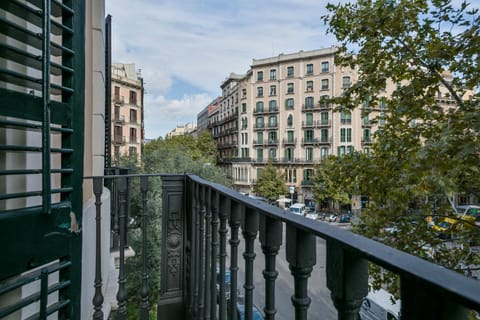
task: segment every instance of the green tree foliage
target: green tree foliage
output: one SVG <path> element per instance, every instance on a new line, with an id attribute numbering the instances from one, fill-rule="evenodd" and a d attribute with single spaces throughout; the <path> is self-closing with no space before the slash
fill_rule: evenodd
<path id="1" fill-rule="evenodd" d="M 268 163 L 258 178 L 256 183 L 254 186 L 253 191 L 258 194 L 270 200 L 276 200 L 281 195 L 287 194 L 287 190 L 284 178 L 282 174 L 270 163 Z"/>
<path id="2" fill-rule="evenodd" d="M 480 77 L 478 49 L 480 45 L 480 17 L 477 9 L 473 9 L 465 2 L 458 3 L 448 0 L 428 1 L 361 0 L 350 3 L 328 4 L 329 14 L 322 17 L 329 30 L 340 42 L 336 59 L 337 65 L 358 70 L 358 81 L 333 101 L 339 110 L 356 108 L 361 105 L 377 108 L 386 85 L 391 81 L 395 86 L 392 95 L 386 99 L 387 109 L 384 115 L 385 124 L 375 134 L 375 141 L 370 156 L 357 155 L 338 162 L 329 169 L 331 174 L 339 174 L 337 186 L 369 197 L 369 206 L 362 214 L 356 231 L 405 251 L 430 259 L 447 267 L 459 270 L 464 266 L 475 262 L 466 240 L 461 247 L 447 248 L 425 227 L 425 223 L 416 221 L 418 216 L 407 215 L 409 206 L 414 204 L 421 214 L 450 214 L 451 208 L 448 199 L 455 193 L 473 194 L 480 198 L 479 160 L 480 150 L 480 96 L 478 92 Z M 453 102 L 449 108 L 440 107 L 437 100 L 442 89 L 444 98 Z M 385 228 L 394 222 L 397 226 L 394 233 L 385 233 Z M 479 236 L 477 232 L 467 238 Z M 341 177 L 341 172 L 348 174 Z"/>
<path id="3" fill-rule="evenodd" d="M 203 135 L 197 140 L 187 136 L 180 136 L 167 139 L 157 139 L 146 144 L 141 169 L 137 167 L 136 172 L 147 173 L 188 173 L 195 174 L 207 180 L 231 187 L 231 181 L 221 169 L 215 166 L 216 150 L 210 135 Z M 157 299 L 160 286 L 161 217 L 162 205 L 161 178 L 154 177 L 149 179 L 148 207 L 147 240 L 148 265 L 150 297 L 150 303 L 153 307 Z M 141 261 L 142 257 L 141 246 L 141 229 L 133 228 L 130 232 L 130 243 L 137 255 L 127 260 L 127 292 L 129 299 L 129 306 L 132 311 L 128 316 L 132 319 L 138 319 L 137 309 L 139 304 L 139 293 L 141 282 Z M 132 191 L 131 210 L 135 225 L 140 226 L 142 202 L 139 186 L 139 179 L 131 179 Z M 124 159 L 120 163 L 133 165 L 130 160 Z"/>

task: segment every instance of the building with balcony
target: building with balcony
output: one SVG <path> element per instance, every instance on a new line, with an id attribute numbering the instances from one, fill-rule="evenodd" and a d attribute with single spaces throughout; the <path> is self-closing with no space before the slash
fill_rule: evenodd
<path id="1" fill-rule="evenodd" d="M 385 104 L 378 108 L 367 110 L 359 108 L 352 111 L 336 111 L 326 100 L 340 95 L 357 80 L 357 71 L 337 67 L 334 63 L 335 47 L 310 51 L 301 51 L 291 54 L 281 54 L 275 57 L 260 59 L 254 59 L 247 74 L 235 77 L 236 90 L 230 91 L 223 90 L 226 81 L 222 85 L 223 101 L 236 101 L 239 96 L 238 138 L 237 153 L 233 152 L 233 158 L 224 157 L 220 160 L 230 165 L 234 184 L 238 191 L 250 194 L 254 182 L 266 163 L 271 160 L 285 175 L 287 185 L 295 187 L 295 199 L 300 202 L 312 200 L 311 185 L 310 181 L 315 163 L 330 155 L 342 155 L 354 150 L 368 152 L 373 138 L 373 134 L 380 124 L 372 125 L 369 120 L 379 117 Z M 390 83 L 385 90 L 385 96 L 394 89 Z"/>
<path id="2" fill-rule="evenodd" d="M 197 125 L 194 123 L 190 123 L 190 122 L 183 125 L 178 125 L 172 130 L 166 134 L 165 138 L 170 138 L 176 136 L 189 135 L 193 135 L 195 134 L 197 130 Z"/>
<path id="3" fill-rule="evenodd" d="M 117 160 L 122 155 L 136 156 L 140 162 L 142 153 L 144 141 L 144 92 L 143 79 L 140 71 L 136 69 L 134 64 L 113 63 L 111 66 L 111 122 L 110 153 L 113 160 Z"/>

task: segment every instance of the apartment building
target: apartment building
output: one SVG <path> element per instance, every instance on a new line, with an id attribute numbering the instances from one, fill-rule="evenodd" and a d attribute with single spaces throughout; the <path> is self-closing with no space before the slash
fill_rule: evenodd
<path id="1" fill-rule="evenodd" d="M 143 79 L 140 72 L 136 69 L 134 64 L 113 63 L 111 67 L 111 86 L 112 90 L 111 109 L 111 155 L 114 160 L 126 155 L 135 155 L 140 162 L 144 141 L 144 111 L 143 96 L 144 92 Z"/>
<path id="2" fill-rule="evenodd" d="M 197 125 L 193 123 L 187 123 L 183 125 L 178 125 L 172 130 L 166 134 L 165 138 L 170 138 L 176 136 L 189 135 L 193 135 L 196 133 L 197 129 Z"/>
<path id="3" fill-rule="evenodd" d="M 229 77 L 222 85 L 222 101 L 231 104 L 224 105 L 225 110 L 238 110 L 237 152 L 231 151 L 232 158 L 228 158 L 225 152 L 221 161 L 230 168 L 235 187 L 240 192 L 250 193 L 258 176 L 268 162 L 272 163 L 285 174 L 286 185 L 294 188 L 294 200 L 301 202 L 312 200 L 312 178 L 315 163 L 330 155 L 341 155 L 358 150 L 369 152 L 374 131 L 382 122 L 382 114 L 387 105 L 381 101 L 374 109 L 366 102 L 363 107 L 351 111 L 335 111 L 326 99 L 341 95 L 344 90 L 357 80 L 357 71 L 335 66 L 334 61 L 335 47 L 310 51 L 301 51 L 291 54 L 284 54 L 264 59 L 254 59 L 248 72 L 243 76 Z M 379 121 L 374 126 L 370 120 L 378 117 Z M 389 85 L 385 91 L 385 95 L 392 91 Z"/>
<path id="4" fill-rule="evenodd" d="M 216 141 L 218 150 L 218 160 L 221 165 L 226 160 L 238 157 L 238 141 L 245 138 L 237 133 L 239 128 L 238 119 L 238 114 L 240 99 L 239 95 L 241 91 L 240 86 L 242 80 L 244 79 L 245 75 L 232 73 L 221 83 L 222 95 L 216 101 L 218 107 L 212 108 L 212 112 L 209 113 L 209 128 L 212 134 L 213 139 Z M 227 165 L 226 170 L 231 169 Z"/>

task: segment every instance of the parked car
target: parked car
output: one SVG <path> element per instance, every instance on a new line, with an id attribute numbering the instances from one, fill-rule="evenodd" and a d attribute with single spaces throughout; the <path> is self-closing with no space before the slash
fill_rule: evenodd
<path id="1" fill-rule="evenodd" d="M 318 219 L 318 215 L 317 213 L 313 211 L 309 211 L 305 216 L 310 219 L 316 220 Z"/>
<path id="2" fill-rule="evenodd" d="M 346 213 L 348 214 L 341 214 L 339 220 L 340 223 L 349 223 L 351 220 L 352 214 L 350 213 Z"/>
<path id="3" fill-rule="evenodd" d="M 360 320 L 396 320 L 400 319 L 400 301 L 395 301 L 395 303 L 392 301 L 390 293 L 383 289 L 378 290 L 370 291 L 367 296 L 363 301 L 360 309 L 359 316 Z"/>
<path id="4" fill-rule="evenodd" d="M 297 203 L 295 203 L 289 207 L 289 211 L 292 213 L 300 215 L 304 215 L 305 213 L 306 208 L 305 204 Z"/>
<path id="5" fill-rule="evenodd" d="M 237 319 L 240 320 L 245 320 L 245 305 L 241 302 L 237 301 Z M 264 318 L 263 314 L 260 311 L 254 304 L 253 307 L 253 315 L 252 319 L 255 320 L 263 320 Z"/>

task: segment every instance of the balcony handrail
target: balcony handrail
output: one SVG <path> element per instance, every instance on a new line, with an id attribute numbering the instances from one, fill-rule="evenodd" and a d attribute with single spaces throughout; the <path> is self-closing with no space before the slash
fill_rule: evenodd
<path id="1" fill-rule="evenodd" d="M 309 278 L 316 262 L 315 237 L 326 239 L 326 282 L 340 319 L 354 319 L 345 315 L 355 315 L 368 291 L 368 260 L 400 276 L 402 296 L 402 316 L 409 318 L 426 318 L 418 315 L 425 311 L 417 307 L 416 292 L 427 296 L 440 297 L 446 307 L 440 307 L 440 313 L 450 309 L 463 316 L 465 308 L 480 310 L 479 282 L 458 273 L 351 232 L 322 222 L 314 222 L 299 215 L 287 214 L 285 210 L 270 205 L 260 200 L 243 195 L 229 188 L 191 174 L 173 174 L 153 173 L 140 174 L 111 175 L 100 177 L 84 177 L 93 180 L 97 211 L 97 235 L 101 224 L 99 207 L 102 181 L 119 178 L 124 180 L 119 185 L 120 203 L 127 203 L 125 182 L 132 178 L 139 178 L 142 198 L 146 199 L 149 183 L 147 177 L 162 177 L 162 234 L 161 253 L 173 249 L 175 254 L 162 256 L 160 278 L 160 296 L 158 302 L 158 313 L 167 312 L 169 318 L 184 319 L 180 310 L 185 308 L 192 317 L 220 314 L 219 319 L 227 319 L 225 299 L 225 283 L 220 283 L 219 295 L 215 290 L 219 268 L 221 278 L 225 276 L 226 267 L 227 223 L 230 229 L 230 270 L 232 277 L 230 292 L 230 312 L 235 312 L 236 291 L 239 286 L 237 276 L 238 264 L 241 258 L 238 254 L 239 230 L 241 225 L 246 250 L 243 256 L 245 264 L 244 290 L 245 294 L 245 312 L 252 314 L 253 307 L 253 266 L 255 258 L 254 242 L 261 241 L 265 259 L 273 257 L 264 272 L 265 285 L 270 289 L 266 291 L 265 314 L 275 315 L 274 295 L 275 281 L 275 257 L 279 247 L 285 245 L 287 259 L 293 277 L 294 293 L 292 297 L 297 319 L 307 319 L 306 311 L 310 305 L 307 288 Z M 124 255 L 120 249 L 119 293 L 118 297 L 119 313 L 126 315 Z M 95 284 L 94 309 L 100 314 L 102 301 L 100 267 L 97 262 Z M 142 254 L 142 300 L 148 301 L 147 271 L 145 254 Z M 120 232 L 127 229 L 128 210 L 123 206 L 118 215 Z M 143 234 L 148 211 L 144 204 L 141 216 Z M 100 260 L 101 236 L 97 236 L 96 255 Z M 142 319 L 148 319 L 148 304 L 142 306 Z M 286 244 L 281 243 L 283 222 L 286 224 Z M 120 235 L 120 248 L 125 248 L 126 233 Z M 143 237 L 141 253 L 146 252 L 145 237 Z M 439 307 L 429 304 L 429 309 Z M 172 295 L 179 298 L 173 302 Z M 168 274 L 172 268 L 173 275 Z M 189 283 L 188 288 L 183 285 Z"/>
<path id="2" fill-rule="evenodd" d="M 333 241 L 347 250 L 352 250 L 358 255 L 392 272 L 422 280 L 428 284 L 438 288 L 464 306 L 474 309 L 479 309 L 480 305 L 479 283 L 459 273 L 388 246 L 357 234 L 333 226 L 326 223 L 318 223 L 312 224 L 311 220 L 295 214 L 285 214 L 285 210 L 268 204 L 259 200 L 254 200 L 222 185 L 208 181 L 194 175 L 187 175 L 189 179 L 203 186 L 215 189 L 222 196 L 244 204 L 249 207 L 268 217 L 280 220 L 299 229 L 310 232 L 314 235 L 328 241 Z M 456 288 L 452 290 L 452 283 Z"/>

